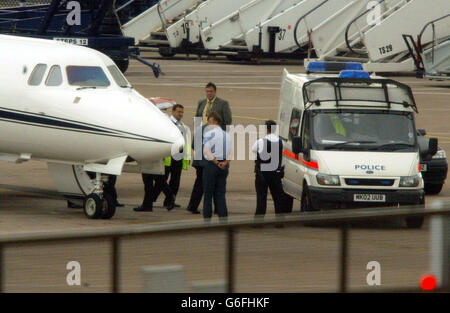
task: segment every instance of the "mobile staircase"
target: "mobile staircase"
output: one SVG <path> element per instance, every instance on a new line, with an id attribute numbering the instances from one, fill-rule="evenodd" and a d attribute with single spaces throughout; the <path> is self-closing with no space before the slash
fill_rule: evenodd
<path id="1" fill-rule="evenodd" d="M 135 44 L 142 47 L 159 47 L 160 54 L 164 56 L 173 56 L 175 53 L 171 47 L 167 35 L 167 29 L 172 25 L 181 20 L 187 15 L 193 11 L 206 0 L 161 0 L 156 4 L 121 26 L 122 33 L 126 36 L 131 37 L 135 39 Z"/>
<path id="2" fill-rule="evenodd" d="M 450 13 L 442 17 L 429 22 L 424 26 L 418 37 L 416 42 L 412 35 L 404 34 L 403 37 L 416 67 L 417 73 L 417 77 L 424 78 L 442 80 L 446 80 L 450 79 Z M 429 44 L 423 44 L 423 37 L 426 32 L 431 32 L 432 40 Z M 438 28 L 443 28 L 447 30 L 447 33 L 441 38 L 437 38 L 437 32 Z"/>
<path id="3" fill-rule="evenodd" d="M 307 20 L 308 25 L 315 26 L 334 12 L 336 6 L 351 0 L 292 0 L 284 1 L 254 0 L 234 13 L 203 29 L 202 36 L 205 48 L 237 52 L 240 56 L 249 55 L 256 57 L 285 57 L 304 58 L 309 38 L 306 29 L 299 29 L 295 27 L 295 22 L 301 17 L 308 15 Z M 297 44 L 296 40 L 300 42 L 300 48 Z M 297 36 L 293 35 L 298 30 Z"/>
<path id="4" fill-rule="evenodd" d="M 204 48 L 210 50 L 218 50 L 222 47 L 227 47 L 231 49 L 235 46 L 236 50 L 247 50 L 245 43 L 244 34 L 252 28 L 261 23 L 269 19 L 283 11 L 305 0 L 253 0 L 230 14 L 202 28 L 201 32 Z"/>
<path id="5" fill-rule="evenodd" d="M 413 71 L 415 66 L 407 46 L 403 38 L 403 34 L 418 35 L 427 21 L 439 18 L 450 9 L 448 0 L 435 0 L 431 1 L 425 0 L 380 0 L 374 5 L 374 1 L 356 0 L 339 10 L 318 26 L 310 29 L 311 35 L 311 45 L 319 60 L 330 61 L 353 61 L 362 62 L 365 70 L 373 72 L 396 72 Z M 422 39 L 425 44 L 432 41 L 431 35 L 426 34 Z M 440 31 L 435 34 L 439 39 L 445 35 L 445 31 Z M 308 64 L 309 60 L 304 64 Z"/>

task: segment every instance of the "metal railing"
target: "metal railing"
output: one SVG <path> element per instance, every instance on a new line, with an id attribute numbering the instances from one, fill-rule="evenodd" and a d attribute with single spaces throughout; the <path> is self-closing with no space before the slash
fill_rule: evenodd
<path id="1" fill-rule="evenodd" d="M 358 32 L 351 36 L 351 42 L 350 40 L 349 33 L 351 26 L 369 13 L 376 8 L 381 6 L 386 0 L 378 0 L 377 4 L 371 7 L 359 15 L 355 18 L 347 25 L 345 33 L 345 42 L 349 50 L 354 54 L 363 55 L 367 54 L 367 50 L 364 46 L 363 52 L 359 52 L 353 49 L 353 45 L 359 42 L 363 42 L 364 33 L 376 24 L 366 24 L 361 30 L 358 26 Z M 392 13 L 398 10 L 402 6 L 408 3 L 411 0 L 404 0 L 400 1 L 393 6 L 389 8 L 380 15 L 376 22 L 378 23 L 385 19 Z M 354 37 L 358 37 L 355 40 Z M 356 36 L 359 35 L 359 37 Z"/>
<path id="2" fill-rule="evenodd" d="M 180 222 L 163 225 L 151 225 L 128 227 L 115 227 L 107 230 L 63 231 L 8 234 L 0 236 L 0 292 L 4 292 L 5 270 L 5 258 L 4 249 L 10 245 L 28 245 L 52 242 L 57 244 L 63 242 L 84 241 L 94 239 L 109 239 L 111 246 L 110 260 L 112 268 L 110 275 L 112 284 L 110 291 L 115 293 L 120 292 L 121 280 L 120 274 L 121 260 L 121 239 L 134 237 L 185 232 L 191 233 L 208 230 L 213 231 L 224 231 L 227 235 L 225 271 L 227 279 L 228 292 L 233 293 L 235 289 L 235 266 L 237 257 L 236 252 L 236 242 L 235 233 L 240 229 L 257 225 L 271 225 L 275 226 L 281 223 L 288 225 L 302 225 L 309 224 L 320 225 L 332 223 L 337 223 L 340 230 L 339 283 L 339 292 L 348 292 L 348 260 L 349 250 L 348 246 L 350 229 L 348 225 L 353 222 L 383 219 L 414 217 L 442 216 L 446 218 L 450 215 L 450 203 L 442 202 L 438 205 L 432 205 L 433 208 L 426 209 L 422 206 L 410 206 L 390 208 L 374 208 L 330 211 L 324 212 L 312 212 L 271 217 L 245 218 L 229 218 L 225 220 L 211 221 Z M 399 291 L 419 291 L 419 289 L 405 289 Z M 444 290 L 449 290 L 450 286 L 442 286 Z M 447 277 L 446 282 L 450 281 Z"/>

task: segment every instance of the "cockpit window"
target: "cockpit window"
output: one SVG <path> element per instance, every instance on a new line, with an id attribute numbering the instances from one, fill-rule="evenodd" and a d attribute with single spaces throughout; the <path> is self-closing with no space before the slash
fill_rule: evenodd
<path id="1" fill-rule="evenodd" d="M 84 87 L 107 87 L 111 84 L 106 75 L 101 67 L 87 66 L 67 66 L 67 75 L 69 84 L 72 85 Z"/>
<path id="2" fill-rule="evenodd" d="M 28 84 L 32 86 L 36 86 L 40 85 L 42 81 L 47 68 L 47 65 L 45 64 L 37 64 L 32 73 L 28 81 Z"/>
<path id="3" fill-rule="evenodd" d="M 130 85 L 129 83 L 118 68 L 114 65 L 112 65 L 107 67 L 111 75 L 117 84 L 121 87 L 130 87 Z"/>
<path id="4" fill-rule="evenodd" d="M 48 86 L 60 86 L 62 83 L 63 82 L 61 69 L 59 65 L 56 65 L 52 66 L 47 77 L 46 84 Z"/>

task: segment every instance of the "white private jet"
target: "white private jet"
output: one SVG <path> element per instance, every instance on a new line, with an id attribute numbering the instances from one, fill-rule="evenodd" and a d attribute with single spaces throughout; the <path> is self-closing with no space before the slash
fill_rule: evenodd
<path id="1" fill-rule="evenodd" d="M 0 160 L 19 163 L 33 159 L 47 162 L 49 170 L 59 193 L 72 201 L 83 202 L 85 215 L 89 218 L 111 218 L 115 212 L 115 205 L 111 195 L 103 191 L 103 183 L 108 176 L 102 174 L 120 175 L 123 171 L 132 172 L 161 173 L 161 159 L 182 149 L 184 142 L 183 136 L 171 120 L 151 102 L 135 91 L 110 58 L 95 50 L 55 41 L 0 35 Z M 85 171 L 96 172 L 96 178 L 91 180 Z M 130 161 L 137 161 L 132 164 L 125 164 Z"/>

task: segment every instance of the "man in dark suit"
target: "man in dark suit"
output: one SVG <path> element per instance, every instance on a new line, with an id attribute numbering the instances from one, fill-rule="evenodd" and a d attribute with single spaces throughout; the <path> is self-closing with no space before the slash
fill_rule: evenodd
<path id="1" fill-rule="evenodd" d="M 205 88 L 206 95 L 206 99 L 200 100 L 198 104 L 195 116 L 202 118 L 202 125 L 206 125 L 208 115 L 212 112 L 218 113 L 221 119 L 221 125 L 220 125 L 223 130 L 226 130 L 226 125 L 231 125 L 232 121 L 232 115 L 228 101 L 227 101 L 216 96 L 217 88 L 215 84 L 209 81 Z"/>
<path id="2" fill-rule="evenodd" d="M 193 139 L 192 144 L 192 149 L 194 152 L 194 159 L 192 165 L 196 170 L 196 178 L 191 194 L 187 210 L 194 214 L 200 214 L 198 208 L 200 204 L 203 197 L 203 169 L 206 161 L 203 156 L 203 135 L 205 128 L 209 125 L 205 125 L 200 127 L 195 130 Z M 201 135 L 197 134 L 197 132 L 201 132 Z"/>

